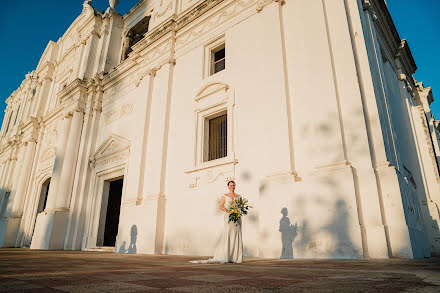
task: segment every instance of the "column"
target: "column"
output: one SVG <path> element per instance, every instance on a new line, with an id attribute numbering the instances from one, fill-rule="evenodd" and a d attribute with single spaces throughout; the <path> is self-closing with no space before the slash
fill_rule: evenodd
<path id="1" fill-rule="evenodd" d="M 5 113 L 4 116 L 1 130 L 0 135 L 0 137 L 3 137 L 5 133 L 7 125 L 7 122 L 9 118 L 10 113 L 10 109 L 7 109 L 3 112 Z"/>
<path id="2" fill-rule="evenodd" d="M 2 168 L 0 180 L 0 219 L 2 215 L 2 209 L 4 202 L 4 183 L 7 171 L 7 168 L 9 160 L 7 160 L 2 164 Z"/>
<path id="3" fill-rule="evenodd" d="M 10 198 L 11 199 L 8 205 L 6 213 L 6 216 L 9 216 L 15 196 L 17 190 L 19 178 L 20 178 L 21 170 L 24 159 L 25 153 L 25 149 L 26 148 L 22 147 L 18 150 L 17 161 L 13 175 L 12 180 Z"/>
<path id="4" fill-rule="evenodd" d="M 63 163 L 63 160 L 65 152 L 66 143 L 69 136 L 69 132 L 71 124 L 72 118 L 71 114 L 67 113 L 64 118 L 62 122 L 62 127 L 61 131 L 60 136 L 57 143 L 56 150 L 56 158 L 54 164 L 51 180 L 51 183 L 49 191 L 48 197 L 46 205 L 46 211 L 50 211 L 55 209 L 56 205 L 58 188 L 60 180 Z"/>
<path id="5" fill-rule="evenodd" d="M 2 186 L 3 186 L 0 193 L 0 196 L 5 196 L 9 186 L 9 182 L 14 169 L 14 161 L 17 159 L 9 158 L 7 162 L 4 177 L 2 180 Z M 2 203 L 5 205 L 8 203 L 5 201 Z M 2 217 L 3 216 L 0 211 L 0 217 Z"/>
<path id="6" fill-rule="evenodd" d="M 27 94 L 23 96 L 22 95 L 22 99 L 20 103 L 20 108 L 18 113 L 16 114 L 18 115 L 17 119 L 17 123 L 19 123 L 23 120 L 25 113 L 26 109 L 26 105 L 27 99 L 28 94 Z"/>
<path id="7" fill-rule="evenodd" d="M 80 45 L 80 49 L 79 58 L 78 57 L 79 62 L 76 64 L 74 74 L 75 77 L 82 79 L 83 77 L 82 78 L 79 74 L 81 66 L 82 66 L 83 60 L 85 57 L 84 52 L 85 54 L 85 48 L 86 40 L 82 40 Z"/>
<path id="8" fill-rule="evenodd" d="M 34 99 L 32 107 L 31 115 L 37 117 L 42 114 L 43 110 L 44 110 L 43 106 L 47 104 L 42 102 L 46 99 L 44 99 L 45 95 L 47 97 L 48 95 L 46 94 L 49 89 L 52 80 L 49 76 L 45 76 L 40 86 L 39 90 L 39 94 Z"/>
<path id="9" fill-rule="evenodd" d="M 69 205 L 74 177 L 75 167 L 83 120 L 83 113 L 82 109 L 78 108 L 71 112 L 65 115 L 63 122 L 62 132 L 59 139 L 57 147 L 55 164 L 48 196 L 48 200 L 45 212 L 38 215 L 31 244 L 31 249 L 65 249 L 66 234 L 69 216 Z"/>
<path id="10" fill-rule="evenodd" d="M 82 109 L 77 108 L 74 112 L 68 140 L 66 147 L 64 160 L 61 173 L 58 194 L 56 201 L 56 210 L 61 209 L 65 210 L 69 209 L 69 205 L 73 182 L 77 155 L 79 147 L 79 143 L 82 127 L 83 118 L 84 114 Z"/>
<path id="11" fill-rule="evenodd" d="M 5 161 L 1 164 L 0 169 L 1 170 L 0 173 L 1 174 L 0 177 L 0 191 L 3 187 L 4 176 L 6 172 L 6 168 L 8 160 L 7 160 Z"/>
<path id="12" fill-rule="evenodd" d="M 24 160 L 26 149 L 25 147 L 21 147 L 19 151 L 18 160 L 15 167 L 14 174 L 12 182 L 11 193 L 9 197 L 10 199 L 7 204 L 6 209 L 3 213 L 4 217 L 0 219 L 0 247 L 15 247 L 16 240 L 17 236 L 17 232 L 22 218 L 16 217 L 12 214 L 12 207 L 15 201 L 18 186 L 21 175 L 21 171 Z"/>
<path id="13" fill-rule="evenodd" d="M 36 144 L 35 140 L 32 139 L 26 142 L 26 150 L 19 178 L 17 184 L 17 189 L 12 207 L 11 213 L 10 215 L 14 217 L 21 217 L 23 210 L 23 205 L 26 194 L 26 190 L 28 186 L 29 178 L 32 167 L 35 151 Z"/>

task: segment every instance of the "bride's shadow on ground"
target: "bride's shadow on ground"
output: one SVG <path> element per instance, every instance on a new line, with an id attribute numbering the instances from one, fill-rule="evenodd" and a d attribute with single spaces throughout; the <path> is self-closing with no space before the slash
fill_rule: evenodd
<path id="1" fill-rule="evenodd" d="M 293 247 L 293 242 L 296 237 L 297 237 L 298 233 L 298 226 L 296 222 L 295 225 L 291 225 L 291 223 L 289 217 L 287 217 L 288 213 L 288 212 L 287 208 L 282 208 L 281 212 L 283 216 L 280 220 L 279 232 L 280 231 L 281 232 L 282 248 L 282 252 L 280 258 L 281 259 L 292 259 L 294 258 Z"/>

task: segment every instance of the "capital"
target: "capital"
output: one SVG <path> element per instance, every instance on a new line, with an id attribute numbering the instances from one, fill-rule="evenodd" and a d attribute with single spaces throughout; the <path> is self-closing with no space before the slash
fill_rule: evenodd
<path id="1" fill-rule="evenodd" d="M 119 0 L 109 0 L 109 4 L 110 8 L 115 9 L 119 2 Z"/>
<path id="2" fill-rule="evenodd" d="M 371 0 L 362 0 L 362 4 L 364 12 L 365 11 L 369 11 L 373 20 L 377 20 L 377 14 L 373 5 L 371 2 Z"/>
<path id="3" fill-rule="evenodd" d="M 102 102 L 100 101 L 96 101 L 94 104 L 93 109 L 92 107 L 93 111 L 97 112 L 101 112 L 102 110 Z"/>
<path id="4" fill-rule="evenodd" d="M 76 106 L 72 112 L 73 115 L 74 113 L 75 112 L 84 112 L 84 109 L 82 107 L 78 106 Z"/>
<path id="5" fill-rule="evenodd" d="M 65 112 L 64 115 L 64 119 L 67 119 L 72 117 L 73 116 L 73 112 L 71 111 L 67 111 L 69 112 Z"/>

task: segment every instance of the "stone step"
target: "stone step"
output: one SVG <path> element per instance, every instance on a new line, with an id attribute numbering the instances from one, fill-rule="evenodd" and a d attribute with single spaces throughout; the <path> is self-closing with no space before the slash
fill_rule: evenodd
<path id="1" fill-rule="evenodd" d="M 103 247 L 90 248 L 86 248 L 85 251 L 89 251 L 104 252 L 115 252 L 115 247 L 109 246 L 101 246 Z"/>

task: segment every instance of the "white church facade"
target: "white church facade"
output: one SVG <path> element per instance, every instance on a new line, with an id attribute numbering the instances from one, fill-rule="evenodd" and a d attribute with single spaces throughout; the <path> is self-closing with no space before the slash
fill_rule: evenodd
<path id="1" fill-rule="evenodd" d="M 84 2 L 82 12 L 57 42 L 49 42 L 36 68 L 6 100 L 7 106 L 0 134 L 0 247 L 28 247 L 34 249 L 89 250 L 111 250 L 117 253 L 198 255 L 211 256 L 223 228 L 223 213 L 217 208 L 221 194 L 227 193 L 227 180 L 235 180 L 238 193 L 247 198 L 253 208 L 243 222 L 244 256 L 271 258 L 423 258 L 440 253 L 440 182 L 439 169 L 440 157 L 438 123 L 434 120 L 429 107 L 433 100 L 432 90 L 412 78 L 417 66 L 406 41 L 400 39 L 384 0 L 142 0 L 123 16 L 118 13 L 115 0 L 104 13 L 93 8 L 90 0 Z"/>

